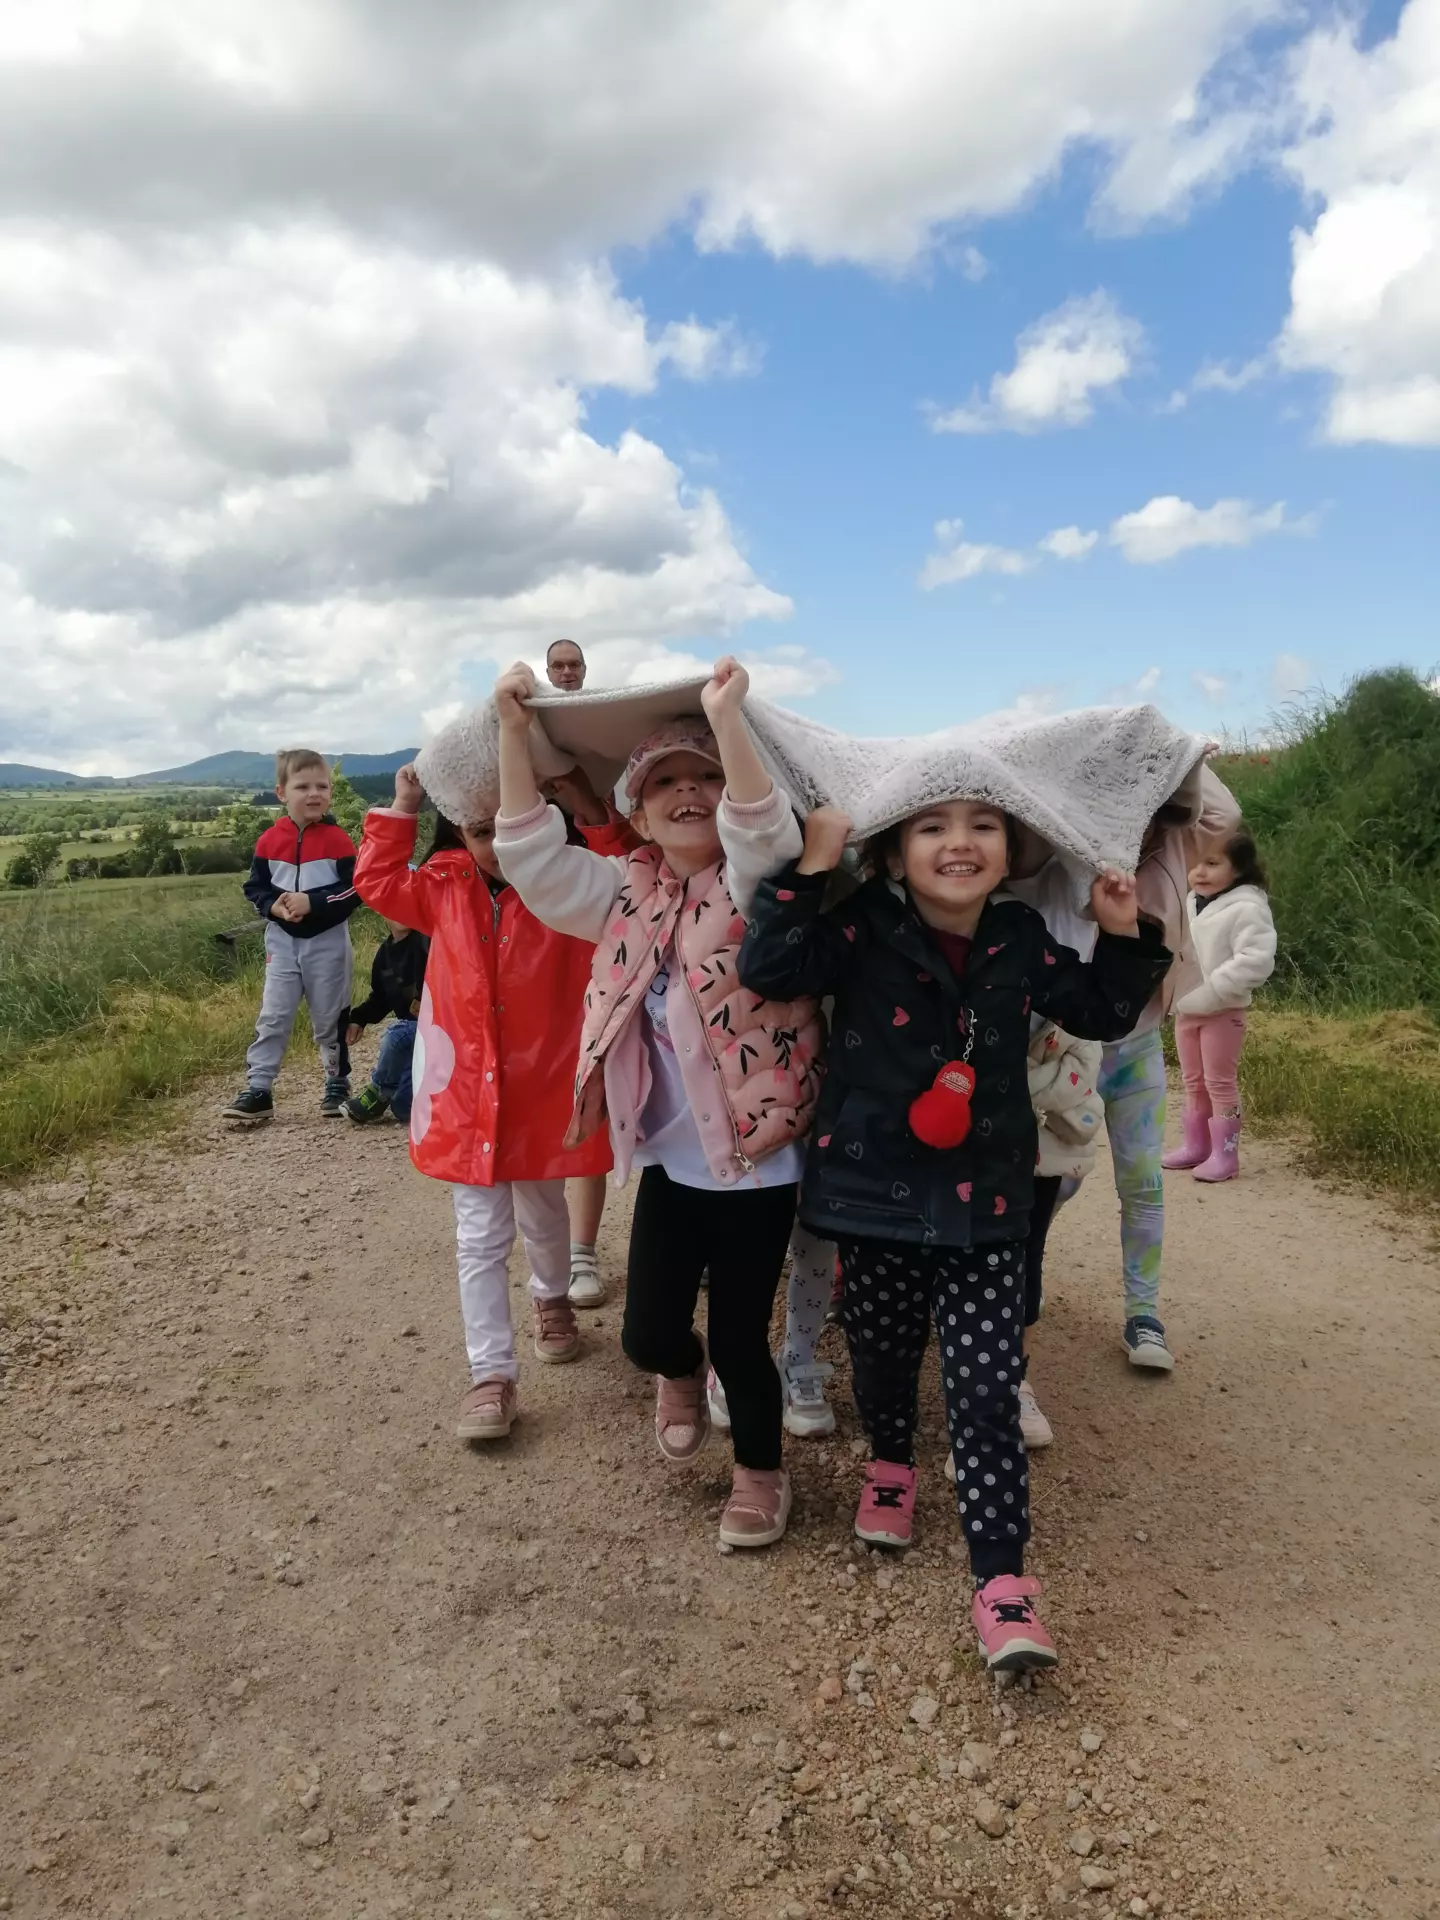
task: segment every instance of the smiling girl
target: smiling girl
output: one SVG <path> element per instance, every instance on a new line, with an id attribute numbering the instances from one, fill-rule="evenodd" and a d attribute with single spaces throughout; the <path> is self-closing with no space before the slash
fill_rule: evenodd
<path id="1" fill-rule="evenodd" d="M 531 672 L 518 666 L 497 682 L 502 808 L 495 841 L 504 870 L 531 909 L 551 927 L 597 943 L 579 1050 L 570 1141 L 592 1139 L 609 1123 L 618 1179 L 641 1167 L 629 1254 L 623 1345 L 632 1362 L 657 1376 L 655 1439 L 671 1462 L 693 1458 L 709 1436 L 705 1350 L 692 1325 L 701 1276 L 709 1268 L 709 1356 L 728 1400 L 735 1459 L 732 1491 L 721 1521 L 721 1542 L 732 1547 L 761 1547 L 783 1536 L 791 1501 L 781 1457 L 782 1387 L 767 1344 L 771 1311 L 793 1223 L 804 1145 L 819 1089 L 820 1023 L 809 997 L 759 998 L 740 989 L 735 963 L 744 928 L 729 887 L 749 893 L 760 876 L 798 855 L 802 840 L 789 802 L 764 772 L 740 713 L 749 678 L 734 660 L 723 660 L 701 695 L 706 718 L 676 721 L 641 742 L 630 755 L 624 783 L 642 845 L 625 858 L 606 858 L 566 844 L 562 819 L 538 793 L 528 743 Z"/>
<path id="2" fill-rule="evenodd" d="M 873 839 L 864 851 L 868 881 L 839 907 L 821 911 L 827 878 L 845 847 L 850 821 L 827 808 L 806 820 L 803 857 L 759 886 L 739 963 L 742 983 L 764 996 L 835 995 L 831 1050 L 799 1202 L 802 1223 L 838 1242 L 844 1278 L 844 1320 L 858 1408 L 873 1450 L 855 1526 L 862 1540 L 901 1547 L 911 1542 L 915 1493 L 914 1438 L 919 1373 L 932 1317 L 941 1347 L 941 1377 L 964 1535 L 976 1584 L 971 1616 L 989 1667 L 1015 1670 L 1054 1664 L 1055 1646 L 1032 1608 L 1039 1582 L 1022 1577 L 1030 1498 L 1019 1407 L 1027 1239 L 1038 1137 L 1026 1080 L 1032 1011 L 1053 1019 L 1070 1034 L 1106 1040 L 1127 1032 L 1171 962 L 1154 929 L 1138 926 L 1132 879 L 1107 869 L 1091 886 L 1091 907 L 1101 931 L 1089 965 L 1049 936 L 1039 913 L 1001 892 L 1012 854 L 1013 824 L 996 807 L 959 798 L 927 808 Z"/>

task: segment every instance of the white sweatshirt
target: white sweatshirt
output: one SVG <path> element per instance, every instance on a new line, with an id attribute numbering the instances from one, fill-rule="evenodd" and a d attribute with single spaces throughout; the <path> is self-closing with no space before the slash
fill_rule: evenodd
<path id="1" fill-rule="evenodd" d="M 1272 975 L 1276 955 L 1276 934 L 1267 893 L 1257 885 L 1243 884 L 1217 896 L 1199 912 L 1195 893 L 1188 896 L 1187 911 L 1192 949 L 1204 976 L 1203 982 L 1184 994 L 1176 1003 L 1177 1014 L 1204 1015 L 1249 1007 L 1254 993 Z"/>

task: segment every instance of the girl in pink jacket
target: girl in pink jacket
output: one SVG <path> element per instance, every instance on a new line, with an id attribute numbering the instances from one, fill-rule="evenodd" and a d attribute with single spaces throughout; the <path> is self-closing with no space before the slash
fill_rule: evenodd
<path id="1" fill-rule="evenodd" d="M 745 928 L 727 882 L 747 898 L 761 877 L 798 856 L 802 842 L 790 802 L 765 773 L 740 714 L 749 676 L 727 658 L 701 694 L 706 717 L 665 726 L 633 750 L 624 780 L 643 845 L 625 858 L 604 857 L 567 844 L 560 815 L 541 800 L 530 758 L 526 701 L 536 688 L 528 667 L 517 666 L 497 682 L 501 793 L 495 845 L 507 877 L 531 911 L 553 928 L 596 943 L 586 999 L 569 1142 L 580 1142 L 609 1123 L 618 1181 L 640 1166 L 629 1256 L 623 1345 L 632 1362 L 657 1375 L 656 1439 L 667 1460 L 687 1461 L 707 1440 L 706 1354 L 692 1324 L 700 1280 L 708 1268 L 710 1358 L 728 1401 L 735 1457 L 732 1492 L 719 1528 L 722 1543 L 736 1548 L 770 1545 L 786 1530 L 791 1491 L 781 1463 L 782 1396 L 767 1339 L 770 1317 L 793 1223 L 807 1135 L 821 1082 L 822 1027 L 814 1001 L 770 1002 L 740 987 L 735 961 Z"/>

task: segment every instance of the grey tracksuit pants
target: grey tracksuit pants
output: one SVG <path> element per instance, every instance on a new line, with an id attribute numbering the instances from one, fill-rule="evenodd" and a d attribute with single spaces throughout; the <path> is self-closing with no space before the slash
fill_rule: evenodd
<path id="1" fill-rule="evenodd" d="M 340 1019 L 351 998 L 353 954 L 348 925 L 343 923 L 308 938 L 298 938 L 273 919 L 265 928 L 266 977 L 255 1039 L 247 1054 L 248 1082 L 253 1088 L 270 1089 L 279 1069 L 301 1001 L 305 1001 L 328 1080 L 340 1077 Z"/>

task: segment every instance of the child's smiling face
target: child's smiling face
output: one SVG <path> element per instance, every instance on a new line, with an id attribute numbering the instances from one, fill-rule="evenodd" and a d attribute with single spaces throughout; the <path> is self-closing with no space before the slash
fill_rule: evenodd
<path id="1" fill-rule="evenodd" d="M 1008 875 L 1009 849 L 1005 815 L 995 807 L 968 801 L 949 801 L 924 810 L 902 824 L 897 854 L 892 856 L 891 877 L 903 879 L 923 920 L 943 930 L 971 933 L 985 901 Z"/>
<path id="2" fill-rule="evenodd" d="M 647 776 L 632 818 L 635 828 L 654 843 L 675 871 L 698 872 L 721 859 L 718 825 L 718 811 L 725 783 L 723 771 L 711 761 L 691 751 L 678 751 L 657 762 Z"/>

